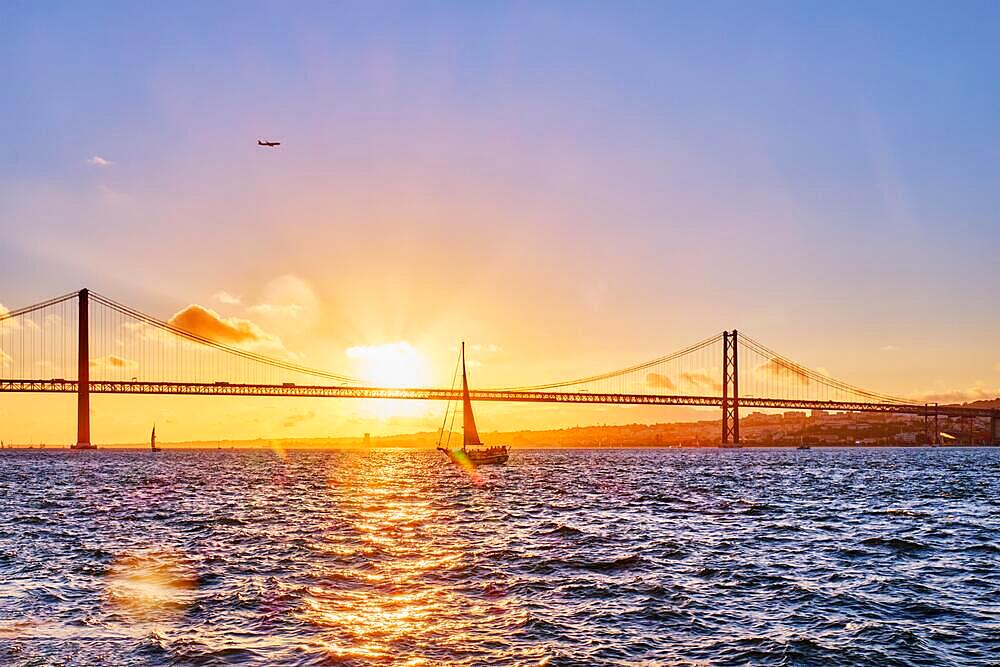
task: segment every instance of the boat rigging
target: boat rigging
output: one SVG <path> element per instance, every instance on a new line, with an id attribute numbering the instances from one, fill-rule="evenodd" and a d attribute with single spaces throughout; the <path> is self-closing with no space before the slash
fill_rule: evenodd
<path id="1" fill-rule="evenodd" d="M 473 465 L 503 464 L 507 462 L 509 454 L 508 447 L 504 445 L 485 446 L 479 436 L 476 426 L 470 398 L 465 359 L 465 345 L 462 341 L 460 356 L 462 375 L 463 433 L 463 443 L 461 449 L 454 449 L 449 447 L 452 431 L 449 425 L 448 430 L 447 442 L 442 446 L 451 400 L 447 404 L 444 418 L 437 445 L 437 449 L 443 452 L 453 461 L 457 463 L 469 462 Z M 457 408 L 452 414 L 453 423 Z M 452 385 L 454 389 L 454 376 Z"/>

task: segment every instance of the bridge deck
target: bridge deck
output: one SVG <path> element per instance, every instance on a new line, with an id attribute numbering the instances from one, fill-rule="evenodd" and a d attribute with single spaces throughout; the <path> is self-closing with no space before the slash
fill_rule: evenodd
<path id="1" fill-rule="evenodd" d="M 89 381 L 90 393 L 109 394 L 124 394 L 309 397 L 414 400 L 461 400 L 461 390 L 433 388 L 400 388 L 316 385 L 152 382 L 128 381 Z M 722 397 L 711 396 L 502 390 L 483 389 L 470 391 L 470 399 L 477 401 L 612 404 L 627 405 L 663 405 L 721 407 Z M 738 401 L 741 408 L 812 409 L 921 415 L 938 415 L 988 418 L 1000 415 L 1000 410 L 955 406 L 930 406 L 918 404 L 802 400 L 741 396 Z M 73 380 L 30 380 L 0 379 L 0 392 L 55 393 L 76 393 L 78 383 Z"/>

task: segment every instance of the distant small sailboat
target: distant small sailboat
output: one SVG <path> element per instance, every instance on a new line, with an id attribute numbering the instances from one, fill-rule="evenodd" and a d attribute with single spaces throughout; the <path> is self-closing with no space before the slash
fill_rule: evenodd
<path id="1" fill-rule="evenodd" d="M 156 441 L 155 424 L 152 429 L 151 434 L 150 444 L 151 452 L 158 452 L 162 450 L 156 446 Z"/>
<path id="2" fill-rule="evenodd" d="M 451 459 L 456 462 L 468 461 L 475 466 L 493 464 L 502 464 L 507 462 L 509 454 L 507 445 L 497 445 L 484 447 L 477 430 L 470 398 L 465 362 L 465 347 L 463 342 L 461 348 L 463 414 L 463 444 L 460 450 L 441 446 L 441 437 L 438 442 L 437 449 L 445 453 Z M 444 426 L 442 426 L 441 436 L 444 434 Z M 446 408 L 446 420 L 448 410 Z"/>

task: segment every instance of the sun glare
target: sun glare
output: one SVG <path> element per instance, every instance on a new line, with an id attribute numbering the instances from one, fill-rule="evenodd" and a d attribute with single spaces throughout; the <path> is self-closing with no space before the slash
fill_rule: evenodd
<path id="1" fill-rule="evenodd" d="M 426 381 L 425 373 L 426 365 L 420 355 L 407 341 L 368 346 L 355 346 L 348 349 L 347 354 L 354 364 L 356 374 L 363 380 L 376 386 L 403 387 L 411 387 L 418 386 Z"/>
<path id="2" fill-rule="evenodd" d="M 351 374 L 367 384 L 383 387 L 419 387 L 429 385 L 428 372 L 428 365 L 424 357 L 408 342 L 401 341 L 376 345 L 360 345 L 349 348 L 346 353 L 351 362 Z M 359 411 L 368 417 L 383 420 L 399 417 L 421 417 L 427 413 L 428 407 L 419 401 L 397 400 L 371 400 L 363 401 Z"/>

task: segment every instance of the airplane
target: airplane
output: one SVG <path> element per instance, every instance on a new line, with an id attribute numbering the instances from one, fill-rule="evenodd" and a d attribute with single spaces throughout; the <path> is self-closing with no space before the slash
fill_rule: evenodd
<path id="1" fill-rule="evenodd" d="M 280 142 L 258 140 L 257 143 L 258 146 L 269 147 L 276 147 L 281 145 Z"/>

